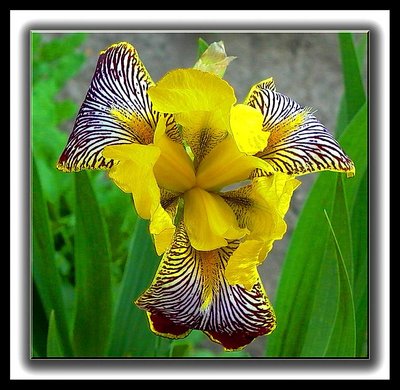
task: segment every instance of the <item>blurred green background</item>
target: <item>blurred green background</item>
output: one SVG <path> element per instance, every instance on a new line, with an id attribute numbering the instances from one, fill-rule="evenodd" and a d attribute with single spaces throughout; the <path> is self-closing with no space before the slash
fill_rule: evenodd
<path id="1" fill-rule="evenodd" d="M 368 241 L 367 108 L 365 91 L 367 34 L 340 33 L 201 33 L 120 33 L 51 34 L 31 33 L 32 97 L 32 270 L 33 275 L 31 332 L 32 336 L 31 353 L 33 357 L 94 357 L 98 356 L 157 357 L 367 357 L 368 282 Z M 278 319 L 278 328 L 271 336 L 261 337 L 241 351 L 226 353 L 200 332 L 194 330 L 187 339 L 172 341 L 154 336 L 149 330 L 145 314 L 131 303 L 150 283 L 159 261 L 153 249 L 146 222 L 136 218 L 130 197 L 117 189 L 103 172 L 62 173 L 55 170 L 55 164 L 64 146 L 93 74 L 99 51 L 116 42 L 127 41 L 134 45 L 155 82 L 172 68 L 193 66 L 196 59 L 198 37 L 210 42 L 223 40 L 228 54 L 239 57 L 230 64 L 224 78 L 234 87 L 239 101 L 243 99 L 252 85 L 270 76 L 274 77 L 278 90 L 302 104 L 316 109 L 318 118 L 334 133 L 356 165 L 356 178 L 350 179 L 327 172 L 299 177 L 303 184 L 295 193 L 287 216 L 288 232 L 283 240 L 278 241 L 260 271 L 266 290 L 274 305 Z"/>

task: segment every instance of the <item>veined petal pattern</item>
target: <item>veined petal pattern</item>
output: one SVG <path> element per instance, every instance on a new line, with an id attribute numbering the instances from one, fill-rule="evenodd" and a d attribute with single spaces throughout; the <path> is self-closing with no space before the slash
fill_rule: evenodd
<path id="1" fill-rule="evenodd" d="M 355 171 L 353 163 L 334 138 L 312 113 L 310 109 L 301 106 L 290 98 L 267 87 L 252 88 L 253 93 L 247 98 L 246 103 L 260 111 L 264 117 L 263 126 L 263 131 L 270 132 L 267 144 L 263 151 L 258 152 L 256 156 L 268 162 L 277 171 L 298 175 L 325 170 L 329 170 L 341 172 L 346 172 L 348 176 L 353 176 Z"/>
<path id="2" fill-rule="evenodd" d="M 113 160 L 103 156 L 102 152 L 105 147 L 110 145 L 136 143 L 143 144 L 148 144 L 152 142 L 155 128 L 160 114 L 153 109 L 147 90 L 153 83 L 147 71 L 133 46 L 125 42 L 112 45 L 101 53 L 87 94 L 78 114 L 67 144 L 57 163 L 58 169 L 65 171 L 78 171 L 84 169 L 110 169 L 113 164 Z M 171 134 L 175 137 L 177 132 L 172 116 L 168 115 L 167 120 L 167 126 Z"/>
<path id="3" fill-rule="evenodd" d="M 176 338 L 185 337 L 191 329 L 198 329 L 203 331 L 213 340 L 222 344 L 226 350 L 240 349 L 252 341 L 255 337 L 272 332 L 275 327 L 275 315 L 259 279 L 250 290 L 239 284 L 230 285 L 225 276 L 225 269 L 230 258 L 239 245 L 239 241 L 233 240 L 226 246 L 217 250 L 204 252 L 195 250 L 191 245 L 183 224 L 177 228 L 172 245 L 165 254 L 155 277 L 150 287 L 136 302 L 138 306 L 149 313 L 149 318 L 153 331 L 161 335 Z"/>

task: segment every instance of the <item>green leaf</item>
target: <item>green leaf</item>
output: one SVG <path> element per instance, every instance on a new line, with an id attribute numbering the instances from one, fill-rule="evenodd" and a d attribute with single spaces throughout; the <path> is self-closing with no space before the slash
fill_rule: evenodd
<path id="1" fill-rule="evenodd" d="M 346 89 L 345 89 L 342 97 L 340 103 L 336 127 L 336 136 L 340 137 L 340 135 L 344 129 L 353 118 L 348 115 L 347 110 L 347 102 Z M 365 77 L 365 68 L 364 64 L 368 40 L 368 34 L 360 34 L 361 36 L 357 45 L 355 49 L 360 72 L 360 76 L 364 81 Z M 342 53 L 342 55 L 347 55 L 346 53 Z"/>
<path id="2" fill-rule="evenodd" d="M 202 332 L 198 330 L 192 330 L 186 338 L 180 339 L 172 340 L 171 344 L 170 353 L 170 357 L 194 357 L 192 356 L 201 357 L 201 351 L 208 351 L 205 349 L 198 346 L 205 342 L 204 341 L 208 339 L 206 335 Z M 205 355 L 208 356 L 216 356 L 213 352 L 212 355 Z"/>
<path id="3" fill-rule="evenodd" d="M 366 356 L 368 345 L 368 198 L 368 164 L 367 109 L 366 105 L 364 105 L 349 126 L 340 141 L 345 150 L 348 150 L 356 166 L 356 176 L 351 179 L 346 184 L 345 190 L 349 208 L 349 213 L 351 220 L 351 226 L 353 261 L 353 292 L 356 317 L 356 348 L 357 356 Z"/>
<path id="4" fill-rule="evenodd" d="M 35 357 L 45 357 L 46 355 L 47 334 L 48 328 L 48 319 L 41 301 L 40 296 L 37 290 L 36 284 L 33 280 L 32 286 L 31 311 L 32 309 L 31 333 L 33 337 L 31 339 L 31 354 Z"/>
<path id="5" fill-rule="evenodd" d="M 328 236 L 325 252 L 321 261 L 320 272 L 316 281 L 316 287 L 314 291 L 313 305 L 311 308 L 303 346 L 300 356 L 305 357 L 321 357 L 326 355 L 326 351 L 335 343 L 339 356 L 354 356 L 354 350 L 348 350 L 349 344 L 342 333 L 341 338 L 336 336 L 339 332 L 334 329 L 340 329 L 340 324 L 348 322 L 348 313 L 345 309 L 349 305 L 353 308 L 352 291 L 351 286 L 342 287 L 345 279 L 339 263 L 344 262 L 346 269 L 346 275 L 348 279 L 349 270 L 353 271 L 352 243 L 348 210 L 343 186 L 343 175 L 337 175 L 337 181 L 331 220 L 325 210 L 325 214 L 329 221 L 331 230 L 335 229 L 335 243 Z M 349 326 L 347 330 L 350 338 L 355 336 L 355 328 Z M 354 322 L 354 310 L 350 319 Z M 341 254 L 339 260 L 337 253 Z M 350 288 L 350 293 L 346 292 Z"/>
<path id="6" fill-rule="evenodd" d="M 330 269 L 334 272 L 335 266 L 331 259 L 326 263 L 326 243 L 331 234 L 324 215 L 324 209 L 330 215 L 334 208 L 337 174 L 330 172 L 320 174 L 308 196 L 291 239 L 278 286 L 275 307 L 278 324 L 277 329 L 268 337 L 267 356 L 291 357 L 300 356 L 302 352 L 310 353 L 311 349 L 305 343 L 314 342 L 314 346 L 321 348 L 323 342 L 317 339 L 313 341 L 311 335 L 307 335 L 312 324 L 328 324 L 336 312 L 336 306 L 332 307 L 330 314 L 325 319 L 317 318 L 324 309 L 319 306 L 328 299 L 335 302 L 335 297 L 340 298 L 339 291 L 332 280 L 326 281 L 332 287 L 332 296 L 327 296 L 329 289 L 315 293 L 316 288 L 323 287 L 324 282 L 319 279 L 322 275 L 327 275 Z M 366 136 L 366 106 L 365 103 L 343 133 L 340 143 L 356 164 L 356 177 L 345 180 L 345 185 L 343 189 L 347 202 L 348 215 L 353 215 L 353 211 L 357 207 L 355 203 L 366 166 L 366 153 L 367 149 Z M 351 226 L 352 246 L 358 238 L 358 234 Z M 346 242 L 346 251 L 351 253 L 355 248 L 349 249 L 350 242 Z M 353 274 L 358 275 L 358 269 L 354 268 Z M 330 333 L 326 328 L 324 338 Z M 347 218 L 344 223 L 348 225 Z M 347 234 L 349 228 L 345 227 Z M 366 289 L 366 285 L 360 287 Z"/>
<path id="7" fill-rule="evenodd" d="M 59 124 L 73 117 L 77 112 L 77 107 L 75 103 L 71 100 L 62 100 L 64 101 L 56 102 L 55 106 L 56 112 L 56 118 L 57 124 Z"/>
<path id="8" fill-rule="evenodd" d="M 98 201 L 102 208 L 107 227 L 113 263 L 115 265 L 114 269 L 119 275 L 117 279 L 121 281 L 123 269 L 116 266 L 117 263 L 123 265 L 125 264 L 130 245 L 133 230 L 137 216 L 134 210 L 134 206 L 132 202 L 132 196 L 122 192 L 113 182 L 104 176 L 103 172 L 97 172 L 93 185 L 96 189 L 96 193 Z"/>
<path id="9" fill-rule="evenodd" d="M 339 33 L 339 41 L 341 56 L 344 87 L 344 94 L 342 99 L 338 116 L 338 122 L 336 131 L 336 135 L 339 137 L 345 127 L 352 119 L 366 101 L 366 97 L 364 89 L 363 74 L 360 64 L 363 62 L 360 57 L 363 53 L 362 49 L 355 50 L 352 33 Z M 360 45 L 365 45 L 365 41 L 363 39 Z"/>
<path id="10" fill-rule="evenodd" d="M 348 275 L 350 281 L 350 285 L 352 288 L 354 277 L 353 250 L 352 243 L 352 235 L 350 223 L 350 219 L 345 190 L 347 180 L 344 176 L 339 174 L 337 179 L 337 183 L 335 196 L 333 213 L 331 219 L 331 224 L 330 228 L 334 230 L 335 236 L 335 244 L 340 247 L 340 251 L 341 257 L 345 264 L 346 272 Z"/>
<path id="11" fill-rule="evenodd" d="M 357 356 L 367 356 L 368 338 L 368 174 L 366 171 L 361 180 L 357 194 L 354 201 L 354 205 L 351 220 L 353 243 L 354 281 L 353 294 L 356 314 Z"/>
<path id="12" fill-rule="evenodd" d="M 41 53 L 40 54 L 42 43 L 42 35 L 39 33 L 32 33 L 31 36 L 31 51 L 33 59 L 34 60 L 38 58 L 39 57 Z"/>
<path id="13" fill-rule="evenodd" d="M 111 339 L 109 350 L 109 355 L 114 356 L 135 357 L 168 356 L 169 352 L 170 340 L 160 338 L 152 333 L 149 327 L 147 317 L 145 312 L 137 307 L 134 302 L 139 296 L 150 284 L 160 262 L 160 258 L 156 255 L 151 237 L 148 230 L 148 221 L 137 219 L 134 230 L 118 298 L 115 313 L 114 311 Z"/>
<path id="14" fill-rule="evenodd" d="M 368 140 L 367 127 L 368 123 L 367 108 L 367 104 L 364 104 L 347 127 L 339 139 L 341 145 L 354 162 L 356 173 L 354 177 L 346 181 L 346 188 L 345 188 L 350 214 L 352 213 L 353 207 L 357 207 L 355 200 L 357 196 L 360 186 L 364 179 L 364 175 L 367 170 L 368 164 Z"/>
<path id="15" fill-rule="evenodd" d="M 60 211 L 60 200 L 72 185 L 72 178 L 58 172 L 55 168 L 56 162 L 67 141 L 67 134 L 59 129 L 60 123 L 73 117 L 76 113 L 76 105 L 69 100 L 59 101 L 58 96 L 61 87 L 69 77 L 73 76 L 81 67 L 85 58 L 79 47 L 84 41 L 86 34 L 54 34 L 54 38 L 46 42 L 40 33 L 31 33 L 32 69 L 32 147 L 36 157 L 37 167 L 39 171 L 46 200 L 51 203 L 57 216 Z M 51 217 L 55 224 L 59 223 L 52 213 Z M 72 205 L 68 204 L 70 210 Z"/>
<path id="16" fill-rule="evenodd" d="M 342 235 L 342 242 L 346 242 L 347 238 L 343 237 L 343 233 L 336 233 L 332 222 L 327 213 L 326 216 L 334 240 L 339 268 L 339 298 L 336 316 L 335 320 L 333 324 L 331 336 L 325 352 L 325 357 L 354 357 L 356 350 L 356 331 L 355 318 L 354 303 L 351 282 L 347 267 L 348 261 L 344 258 L 339 240 Z M 338 190 L 336 198 L 340 204 L 342 194 L 344 196 L 343 191 Z M 334 210 L 334 218 L 340 217 Z"/>
<path id="17" fill-rule="evenodd" d="M 268 337 L 267 356 L 292 357 L 300 356 L 304 345 L 304 340 L 313 310 L 314 301 L 317 297 L 315 293 L 316 283 L 321 273 L 321 265 L 328 266 L 321 262 L 325 253 L 328 230 L 324 215 L 324 209 L 332 210 L 333 204 L 332 194 L 335 193 L 336 175 L 330 172 L 319 176 L 310 192 L 293 233 L 283 267 L 277 290 L 276 301 L 274 306 L 277 317 L 277 329 Z"/>
<path id="18" fill-rule="evenodd" d="M 341 137 L 340 142 L 344 149 L 348 151 L 355 164 L 356 170 L 356 176 L 346 182 L 344 189 L 349 211 L 352 242 L 353 272 L 352 283 L 356 322 L 356 336 L 357 340 L 356 352 L 356 356 L 366 356 L 367 351 L 368 329 L 368 145 L 367 122 L 367 105 L 364 104 Z"/>
<path id="19" fill-rule="evenodd" d="M 61 288 L 61 281 L 59 273 L 55 263 L 55 255 L 53 239 L 50 229 L 47 207 L 43 194 L 40 179 L 35 161 L 35 157 L 33 157 L 32 166 L 32 240 L 33 251 L 32 262 L 33 276 L 36 287 L 48 319 L 52 310 L 54 310 L 56 320 L 58 325 L 60 338 L 65 352 L 67 356 L 72 356 L 72 349 L 69 337 L 69 333 L 67 321 L 67 316 Z M 34 306 L 39 303 L 32 302 Z"/>
<path id="20" fill-rule="evenodd" d="M 73 339 L 76 356 L 104 356 L 108 340 L 111 321 L 112 304 L 111 300 L 110 259 L 109 245 L 102 216 L 87 172 L 85 171 L 74 174 L 76 195 L 75 206 L 76 221 L 75 234 L 75 268 L 76 290 L 76 313 L 73 332 Z"/>
<path id="21" fill-rule="evenodd" d="M 59 89 L 63 87 L 67 81 L 76 75 L 81 68 L 84 63 L 86 58 L 83 53 L 74 53 L 68 56 L 61 57 L 57 63 L 52 69 L 52 77 L 56 82 Z"/>
<path id="22" fill-rule="evenodd" d="M 358 34 L 361 35 L 359 41 L 356 45 L 356 54 L 360 71 L 361 74 L 364 79 L 365 75 L 365 63 L 367 51 L 368 43 L 368 35 L 369 34 L 366 33 L 362 34 Z"/>
<path id="23" fill-rule="evenodd" d="M 57 327 L 54 312 L 53 310 L 50 315 L 47 342 L 47 357 L 62 357 L 65 355 L 64 354 L 60 340 Z"/>
<path id="24" fill-rule="evenodd" d="M 209 45 L 204 39 L 200 37 L 198 40 L 198 47 L 197 58 L 198 60 L 205 51 L 206 51 Z"/>
<path id="25" fill-rule="evenodd" d="M 83 33 L 74 33 L 70 34 L 64 34 L 47 42 L 42 44 L 42 56 L 43 60 L 50 62 L 59 60 L 60 58 L 68 56 L 72 53 L 86 40 L 87 34 Z"/>
<path id="26" fill-rule="evenodd" d="M 40 38 L 36 37 L 37 33 L 32 35 L 32 72 L 33 86 L 35 87 L 37 81 L 45 80 L 56 82 L 57 88 L 61 88 L 69 78 L 76 74 L 81 67 L 85 60 L 85 54 L 79 50 L 79 46 L 83 43 L 86 38 L 86 34 L 78 33 L 74 34 L 64 34 L 49 41 L 45 42 Z"/>
<path id="27" fill-rule="evenodd" d="M 304 336 L 302 336 L 302 350 L 298 352 L 298 356 L 305 357 L 323 357 L 325 353 L 332 331 L 332 324 L 334 323 L 338 308 L 339 294 L 339 289 L 338 266 L 336 256 L 333 256 L 334 248 L 330 245 L 326 245 L 324 253 L 321 259 L 320 269 L 316 279 L 312 294 L 309 298 L 310 302 L 308 306 L 304 308 L 307 313 L 304 317 Z"/>

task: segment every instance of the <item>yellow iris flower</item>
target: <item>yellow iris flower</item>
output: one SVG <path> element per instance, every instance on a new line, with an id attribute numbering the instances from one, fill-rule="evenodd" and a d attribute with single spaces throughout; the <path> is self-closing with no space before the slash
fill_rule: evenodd
<path id="1" fill-rule="evenodd" d="M 196 69 L 177 69 L 166 74 L 158 83 L 154 84 L 134 48 L 125 42 L 113 45 L 101 53 L 94 76 L 65 149 L 58 162 L 58 168 L 67 172 L 85 169 L 108 169 L 110 177 L 121 190 L 131 194 L 139 216 L 150 221 L 149 227 L 158 254 L 164 254 L 151 286 L 136 301 L 137 305 L 147 311 L 151 329 L 158 334 L 175 338 L 185 337 L 192 329 L 199 329 L 228 350 L 242 348 L 258 336 L 272 332 L 276 325 L 275 315 L 260 280 L 257 269 L 271 249 L 275 240 L 282 238 L 286 230 L 285 216 L 294 190 L 300 183 L 294 176 L 327 169 L 354 175 L 354 166 L 335 140 L 311 112 L 276 90 L 272 79 L 264 80 L 252 88 L 243 104 L 237 104 L 233 88 L 221 78 L 223 71 L 219 65 L 217 75 L 207 70 L 207 60 Z M 219 57 L 219 64 L 230 63 Z"/>

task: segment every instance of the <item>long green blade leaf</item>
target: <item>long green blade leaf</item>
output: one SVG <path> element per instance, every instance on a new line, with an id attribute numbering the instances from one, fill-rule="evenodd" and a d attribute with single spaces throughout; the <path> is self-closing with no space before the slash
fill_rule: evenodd
<path id="1" fill-rule="evenodd" d="M 309 309 L 309 318 L 308 323 L 304 325 L 304 339 L 301 351 L 299 352 L 299 356 L 304 357 L 323 357 L 325 353 L 328 343 L 332 333 L 332 326 L 338 311 L 340 287 L 339 285 L 338 266 L 336 257 L 332 255 L 334 249 L 328 240 L 320 268 L 319 273 L 315 283 L 315 287 L 313 291 L 313 296 L 309 298 L 312 303 Z"/>
<path id="2" fill-rule="evenodd" d="M 324 219 L 324 209 L 332 210 L 333 202 L 332 195 L 335 191 L 336 174 L 326 173 L 319 177 L 315 183 L 304 207 L 293 234 L 285 260 L 276 296 L 275 309 L 278 323 L 277 328 L 268 339 L 268 356 L 280 356 L 289 357 L 300 356 L 306 334 L 312 306 L 316 297 L 314 293 L 315 289 L 315 283 L 321 272 L 321 261 L 323 257 L 329 232 Z"/>
<path id="3" fill-rule="evenodd" d="M 345 191 L 347 179 L 338 174 L 333 213 L 331 219 L 331 223 L 330 230 L 334 229 L 335 237 L 335 247 L 339 246 L 341 257 L 345 264 L 346 271 L 350 282 L 350 286 L 352 289 L 354 278 L 353 249 L 352 242 L 352 235 L 350 223 L 350 216 Z"/>
<path id="4" fill-rule="evenodd" d="M 368 45 L 368 34 L 366 33 L 360 37 L 360 41 L 357 44 L 355 49 L 359 67 L 362 78 L 364 75 L 365 63 Z"/>
<path id="5" fill-rule="evenodd" d="M 55 254 L 53 240 L 50 230 L 47 206 L 44 198 L 40 179 L 34 157 L 32 163 L 32 237 L 33 243 L 32 266 L 33 276 L 37 290 L 48 319 L 52 310 L 57 321 L 60 337 L 65 353 L 70 356 L 72 355 L 72 348 L 70 340 L 64 301 L 62 296 L 61 279 L 55 263 Z M 34 301 L 33 306 L 39 303 Z"/>
<path id="6" fill-rule="evenodd" d="M 368 176 L 366 171 L 361 181 L 358 192 L 355 199 L 351 221 L 352 226 L 353 246 L 354 276 L 354 285 L 353 289 L 354 295 L 354 301 L 356 313 L 357 341 L 357 356 L 367 356 L 368 324 Z"/>
<path id="7" fill-rule="evenodd" d="M 332 332 L 325 354 L 326 357 L 354 357 L 356 350 L 356 331 L 354 303 L 351 283 L 346 263 L 349 263 L 345 259 L 339 241 L 340 236 L 345 238 L 343 233 L 336 234 L 333 224 L 326 212 L 329 227 L 332 234 L 336 250 L 336 256 L 338 261 L 339 275 L 339 302 L 336 317 L 332 328 Z M 340 196 L 337 197 L 340 203 Z"/>
<path id="8" fill-rule="evenodd" d="M 76 199 L 75 204 L 76 223 L 75 234 L 75 263 L 76 295 L 76 314 L 74 324 L 73 339 L 76 356 L 103 356 L 108 341 L 111 319 L 112 304 L 111 299 L 110 254 L 108 240 L 102 216 L 87 173 L 84 171 L 74 174 Z"/>
<path id="9" fill-rule="evenodd" d="M 275 308 L 277 314 L 278 326 L 272 335 L 268 337 L 267 356 L 283 356 L 287 357 L 300 356 L 302 352 L 312 350 L 304 346 L 305 340 L 312 340 L 311 336 L 307 336 L 309 325 L 323 320 L 312 317 L 318 314 L 317 308 L 326 297 L 315 294 L 316 284 L 320 275 L 327 272 L 324 268 L 329 269 L 329 264 L 324 263 L 325 259 L 326 243 L 331 234 L 324 215 L 323 209 L 326 209 L 330 216 L 334 206 L 336 187 L 336 174 L 325 172 L 318 177 L 309 195 L 299 219 L 290 244 L 282 271 L 276 297 Z M 366 105 L 364 105 L 346 129 L 340 141 L 346 151 L 355 162 L 357 172 L 355 177 L 345 181 L 344 191 L 346 196 L 350 216 L 355 208 L 355 201 L 362 177 L 362 173 L 366 168 Z M 326 324 L 336 311 L 336 307 L 332 307 L 333 312 L 324 320 Z M 338 296 L 334 288 L 332 294 Z M 361 170 L 361 177 L 357 174 Z M 351 236 L 355 228 L 352 227 Z M 323 342 L 319 342 L 320 349 Z M 347 247 L 348 251 L 354 250 Z M 358 271 L 354 269 L 354 275 Z M 325 335 L 330 334 L 326 330 Z M 330 267 L 334 267 L 332 262 Z"/>
<path id="10" fill-rule="evenodd" d="M 148 229 L 148 222 L 138 218 L 136 222 L 127 262 L 125 268 L 113 321 L 111 340 L 109 348 L 109 356 L 130 356 L 134 357 L 143 356 L 168 356 L 169 350 L 169 340 L 164 340 L 159 337 L 154 335 L 150 330 L 145 312 L 136 307 L 133 302 L 150 284 L 159 264 L 159 258 L 156 254 L 154 248 Z"/>
<path id="11" fill-rule="evenodd" d="M 368 324 L 368 157 L 367 106 L 365 103 L 354 119 L 350 131 L 346 131 L 340 141 L 344 149 L 348 150 L 356 166 L 356 176 L 346 185 L 345 189 L 349 207 L 349 213 L 351 217 L 351 228 L 353 240 L 354 274 L 354 301 L 356 313 L 357 335 L 357 356 L 366 356 L 367 352 Z"/>
<path id="12" fill-rule="evenodd" d="M 336 136 L 339 137 L 347 124 L 350 122 L 365 102 L 366 98 L 363 79 L 364 79 L 362 69 L 360 66 L 363 62 L 361 57 L 365 52 L 361 46 L 366 46 L 366 41 L 362 40 L 359 48 L 355 48 L 352 34 L 348 33 L 339 33 L 339 41 L 342 65 L 344 88 L 344 94 L 341 103 L 338 119 L 338 123 L 336 131 Z"/>
<path id="13" fill-rule="evenodd" d="M 31 333 L 32 337 L 31 342 L 31 354 L 34 357 L 42 357 L 46 356 L 46 352 L 48 325 L 48 319 L 41 301 L 40 295 L 38 293 L 35 281 L 33 281 L 32 286 L 32 296 L 31 300 L 32 304 L 31 313 L 32 318 L 31 325 Z"/>
<path id="14" fill-rule="evenodd" d="M 367 106 L 365 103 L 348 126 L 339 141 L 342 146 L 351 157 L 356 167 L 356 175 L 346 182 L 346 186 L 345 190 L 349 208 L 350 214 L 352 213 L 354 207 L 358 207 L 355 200 L 360 189 L 360 184 L 365 180 L 364 176 L 367 171 L 368 165 L 368 140 L 367 127 L 368 121 L 367 110 Z M 367 189 L 364 187 L 363 192 Z"/>
<path id="15" fill-rule="evenodd" d="M 344 293 L 343 282 L 344 278 L 340 261 L 345 263 L 346 269 L 346 275 L 348 279 L 348 269 L 353 269 L 352 260 L 352 247 L 349 216 L 343 186 L 343 176 L 338 174 L 332 215 L 329 221 L 331 230 L 336 228 L 335 242 L 328 237 L 326 249 L 321 260 L 320 272 L 316 281 L 316 287 L 314 291 L 313 307 L 311 309 L 302 350 L 300 356 L 305 357 L 323 357 L 331 346 L 335 343 L 337 351 L 346 356 L 353 356 L 354 351 L 347 349 L 349 345 L 345 338 L 348 334 L 339 334 L 343 338 L 338 337 L 341 323 L 347 323 L 348 305 L 353 307 L 352 292 L 350 284 Z M 355 327 L 348 327 L 349 337 L 355 338 Z M 342 258 L 338 259 L 338 252 Z M 328 214 L 325 210 L 325 214 L 328 219 Z M 352 319 L 354 322 L 354 310 Z M 352 302 L 346 301 L 345 297 Z M 346 294 L 347 290 L 351 292 Z"/>
<path id="16" fill-rule="evenodd" d="M 61 357 L 65 356 L 63 351 L 58 332 L 55 318 L 54 311 L 52 311 L 50 317 L 49 323 L 49 327 L 47 341 L 47 357 Z"/>

